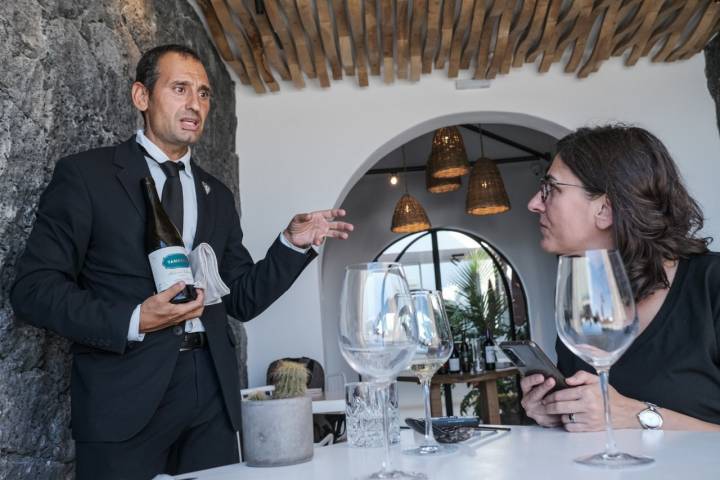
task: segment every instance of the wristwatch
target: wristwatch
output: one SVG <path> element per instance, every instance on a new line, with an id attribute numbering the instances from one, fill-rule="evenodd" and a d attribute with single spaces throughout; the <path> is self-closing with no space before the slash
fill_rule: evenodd
<path id="1" fill-rule="evenodd" d="M 663 422 L 663 418 L 659 411 L 657 406 L 649 402 L 643 402 L 646 404 L 646 408 L 641 411 L 637 414 L 637 418 L 643 429 L 657 430 L 662 428 Z"/>

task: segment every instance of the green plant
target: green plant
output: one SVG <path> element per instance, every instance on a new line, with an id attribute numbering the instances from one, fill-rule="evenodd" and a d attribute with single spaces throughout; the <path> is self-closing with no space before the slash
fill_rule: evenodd
<path id="1" fill-rule="evenodd" d="M 506 313 L 510 302 L 501 286 L 504 282 L 502 278 L 503 273 L 484 250 L 475 250 L 465 257 L 465 261 L 458 265 L 456 277 L 453 283 L 457 289 L 458 302 L 445 302 L 455 341 L 463 341 L 467 338 L 476 338 L 484 335 L 488 329 L 496 338 L 510 335 L 512 319 L 508 319 Z M 520 416 L 517 386 L 514 378 L 505 378 L 497 380 L 498 394 L 503 423 L 519 423 Z M 472 389 L 462 400 L 460 408 L 462 415 L 471 414 L 477 416 L 482 416 L 484 400 L 478 389 Z M 518 340 L 527 339 L 527 324 L 516 328 L 515 335 Z M 480 288 L 486 280 L 488 286 L 484 289 Z"/>
<path id="2" fill-rule="evenodd" d="M 270 399 L 269 395 L 266 393 L 262 391 L 257 391 L 250 393 L 247 398 L 247 400 L 255 401 L 264 400 Z"/>
<path id="3" fill-rule="evenodd" d="M 502 274 L 484 251 L 476 250 L 468 254 L 465 261 L 458 265 L 457 273 L 453 283 L 457 289 L 457 295 L 459 299 L 457 302 L 447 301 L 445 303 L 455 340 L 462 341 L 466 338 L 482 336 L 488 328 L 495 336 L 506 335 L 510 327 L 502 322 L 508 307 L 507 298 L 502 290 L 497 289 L 497 285 L 501 284 L 501 278 Z M 487 288 L 483 291 L 482 282 L 487 278 Z"/>
<path id="4" fill-rule="evenodd" d="M 275 369 L 272 371 L 271 378 L 275 387 L 273 398 L 286 398 L 301 397 L 305 395 L 307 388 L 307 382 L 309 373 L 306 367 L 298 362 L 286 361 L 280 361 Z"/>

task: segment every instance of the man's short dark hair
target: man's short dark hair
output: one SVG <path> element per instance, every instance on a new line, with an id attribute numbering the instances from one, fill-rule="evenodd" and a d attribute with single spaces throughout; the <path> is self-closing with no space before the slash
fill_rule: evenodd
<path id="1" fill-rule="evenodd" d="M 155 47 L 143 54 L 137 65 L 135 81 L 142 83 L 151 94 L 159 76 L 157 64 L 162 56 L 168 53 L 176 53 L 193 59 L 201 63 L 202 61 L 197 53 L 189 47 L 177 44 L 168 44 Z"/>

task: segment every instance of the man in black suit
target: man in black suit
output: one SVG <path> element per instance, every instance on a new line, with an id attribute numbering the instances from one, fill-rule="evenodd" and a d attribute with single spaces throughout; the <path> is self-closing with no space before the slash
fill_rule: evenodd
<path id="1" fill-rule="evenodd" d="M 143 114 L 146 127 L 124 143 L 63 158 L 57 163 L 52 180 L 40 200 L 36 222 L 20 261 L 10 297 L 18 318 L 72 340 L 73 363 L 71 384 L 73 437 L 76 441 L 77 478 L 91 480 L 143 480 L 162 472 L 175 474 L 237 462 L 240 409 L 238 369 L 227 314 L 244 321 L 254 318 L 286 291 L 315 254 L 310 247 L 321 244 L 325 237 L 346 238 L 353 226 L 333 219 L 345 213 L 339 209 L 296 215 L 259 263 L 254 263 L 242 243 L 242 234 L 231 191 L 192 161 L 189 146 L 199 141 L 210 106 L 211 86 L 198 54 L 185 47 L 169 44 L 149 51 L 140 60 L 132 90 L 132 102 Z M 221 303 L 204 307 L 201 289 L 196 300 L 182 304 L 168 303 L 183 287 L 182 283 L 156 294 L 144 243 L 146 209 L 141 190 L 141 179 L 152 175 L 165 205 L 178 227 L 188 250 L 203 242 L 210 244 L 217 256 L 221 276 L 232 292 Z"/>

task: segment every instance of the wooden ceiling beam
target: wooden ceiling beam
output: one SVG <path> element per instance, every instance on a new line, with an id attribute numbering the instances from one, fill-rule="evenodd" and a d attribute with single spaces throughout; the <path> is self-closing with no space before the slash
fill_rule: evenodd
<path id="1" fill-rule="evenodd" d="M 386 84 L 391 84 L 394 80 L 394 71 L 395 67 L 394 56 L 394 27 L 395 3 L 391 0 L 381 0 L 381 13 L 382 35 L 383 63 L 383 79 Z"/>
<path id="2" fill-rule="evenodd" d="M 239 20 L 248 43 L 255 64 L 262 79 L 272 92 L 279 91 L 279 86 L 272 74 L 265 61 L 263 44 L 258 27 L 244 3 L 240 0 L 228 0 L 229 9 Z"/>
<path id="3" fill-rule="evenodd" d="M 475 0 L 461 0 L 462 3 L 456 27 L 452 36 L 452 40 L 450 50 L 448 73 L 448 78 L 456 78 L 459 72 L 462 52 L 462 45 L 465 38 L 471 25 L 472 15 L 475 5 Z"/>
<path id="4" fill-rule="evenodd" d="M 274 30 L 277 34 L 281 44 L 287 62 L 289 73 L 293 83 L 296 88 L 303 88 L 305 85 L 300 66 L 296 50 L 285 22 L 280 11 L 278 0 L 265 0 L 264 4 L 267 17 Z"/>
<path id="5" fill-rule="evenodd" d="M 331 65 L 331 68 L 333 80 L 342 80 L 342 68 L 340 63 L 338 51 L 335 40 L 335 29 L 331 18 L 328 0 L 317 0 L 317 9 L 320 33 L 324 51 Z"/>
<path id="6" fill-rule="evenodd" d="M 397 44 L 397 67 L 398 65 L 397 75 L 399 79 L 408 79 L 409 47 L 409 0 L 397 0 L 396 20 Z"/>
<path id="7" fill-rule="evenodd" d="M 237 73 L 241 83 L 251 86 L 258 94 L 281 89 L 277 76 L 299 88 L 305 87 L 305 78 L 317 79 L 322 87 L 328 88 L 332 81 L 357 74 L 359 86 L 369 86 L 369 76 L 381 76 L 387 85 L 396 78 L 418 82 L 422 75 L 447 68 L 447 78 L 457 78 L 462 70 L 473 69 L 468 73 L 475 79 L 491 79 L 532 62 L 537 62 L 539 73 L 547 72 L 553 64 L 567 61 L 563 70 L 583 78 L 595 72 L 612 56 L 626 56 L 625 65 L 632 66 L 643 56 L 650 56 L 653 62 L 683 60 L 699 53 L 720 29 L 720 3 L 716 0 L 506 0 L 264 0 L 264 9 L 255 12 L 249 0 L 197 0 L 220 56 Z"/>
<path id="8" fill-rule="evenodd" d="M 351 76 L 355 74 L 355 65 L 353 59 L 353 53 L 352 40 L 344 0 L 333 0 L 333 5 L 334 17 L 337 30 L 340 56 L 341 62 L 346 75 Z"/>
<path id="9" fill-rule="evenodd" d="M 427 20 L 426 0 L 413 0 L 412 17 L 410 35 L 410 80 L 415 82 L 419 81 L 422 70 L 422 29 Z"/>
<path id="10" fill-rule="evenodd" d="M 229 35 L 239 52 L 244 69 L 250 82 L 256 93 L 265 93 L 266 89 L 260 78 L 256 67 L 253 60 L 252 54 L 243 33 L 236 27 L 224 0 L 211 0 L 213 8 L 225 32 Z M 239 67 L 235 64 L 235 68 Z"/>
<path id="11" fill-rule="evenodd" d="M 427 31 L 422 61 L 422 74 L 428 74 L 432 72 L 433 63 L 438 46 L 441 12 L 441 5 L 440 0 L 428 0 Z"/>
<path id="12" fill-rule="evenodd" d="M 330 81 L 326 66 L 327 62 L 315 19 L 314 6 L 312 0 L 297 0 L 296 5 L 300 20 L 305 31 L 310 41 L 312 53 L 314 69 L 319 79 L 321 87 L 326 88 L 330 88 Z"/>

